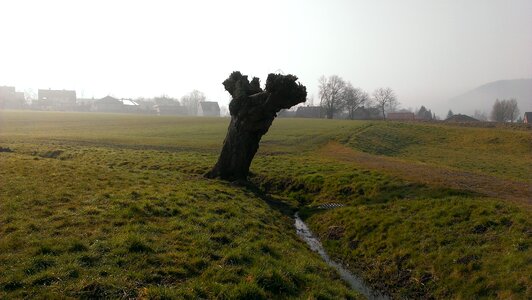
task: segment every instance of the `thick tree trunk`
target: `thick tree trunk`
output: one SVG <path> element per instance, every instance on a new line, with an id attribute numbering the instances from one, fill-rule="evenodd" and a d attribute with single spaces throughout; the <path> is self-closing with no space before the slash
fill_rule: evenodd
<path id="1" fill-rule="evenodd" d="M 247 77 L 238 72 L 233 72 L 227 80 L 223 83 L 225 88 L 233 98 L 229 106 L 231 119 L 220 156 L 215 166 L 205 176 L 209 178 L 221 178 L 227 180 L 246 180 L 251 163 L 259 147 L 260 138 L 267 132 L 278 112 L 282 109 L 286 109 L 306 100 L 306 87 L 296 82 L 298 77 L 291 75 L 269 74 L 267 79 L 265 91 L 261 90 L 258 78 L 253 78 L 250 84 Z"/>

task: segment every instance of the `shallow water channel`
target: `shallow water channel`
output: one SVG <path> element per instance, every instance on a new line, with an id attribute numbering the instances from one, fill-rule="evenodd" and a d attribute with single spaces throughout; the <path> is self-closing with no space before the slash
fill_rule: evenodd
<path id="1" fill-rule="evenodd" d="M 297 234 L 308 244 L 311 249 L 319 254 L 326 263 L 336 269 L 342 279 L 348 283 L 352 288 L 365 296 L 369 299 L 382 300 L 380 299 L 387 300 L 390 298 L 373 289 L 367 285 L 365 283 L 361 278 L 351 273 L 340 264 L 332 260 L 326 252 L 319 240 L 312 233 L 306 224 L 302 221 L 297 212 L 295 213 L 295 225 Z"/>

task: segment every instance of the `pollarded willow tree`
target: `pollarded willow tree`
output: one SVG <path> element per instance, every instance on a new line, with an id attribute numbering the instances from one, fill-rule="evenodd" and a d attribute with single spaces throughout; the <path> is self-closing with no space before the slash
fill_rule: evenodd
<path id="1" fill-rule="evenodd" d="M 269 74 L 266 81 L 265 90 L 261 89 L 259 79 L 255 77 L 249 82 L 247 77 L 236 70 L 223 83 L 225 89 L 232 97 L 229 107 L 231 119 L 219 158 L 214 167 L 205 176 L 209 178 L 220 178 L 226 180 L 246 180 L 252 160 L 258 149 L 261 137 L 266 134 L 277 114 L 282 109 L 287 109 L 297 104 L 305 101 L 307 95 L 306 87 L 297 82 L 297 77 L 293 75 Z"/>

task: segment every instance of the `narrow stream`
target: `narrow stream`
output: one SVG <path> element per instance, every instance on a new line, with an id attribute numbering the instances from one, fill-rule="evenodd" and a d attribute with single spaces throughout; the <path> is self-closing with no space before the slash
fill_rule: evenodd
<path id="1" fill-rule="evenodd" d="M 297 234 L 308 244 L 311 249 L 319 254 L 326 263 L 336 269 L 342 279 L 348 283 L 351 287 L 371 300 L 388 300 L 390 298 L 374 290 L 364 283 L 364 281 L 359 277 L 351 273 L 340 264 L 332 260 L 326 252 L 320 242 L 312 233 L 306 224 L 302 221 L 297 212 L 295 213 L 295 225 Z"/>

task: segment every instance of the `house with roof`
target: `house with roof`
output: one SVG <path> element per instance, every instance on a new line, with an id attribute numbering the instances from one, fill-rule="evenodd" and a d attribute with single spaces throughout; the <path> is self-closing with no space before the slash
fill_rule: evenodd
<path id="1" fill-rule="evenodd" d="M 219 117 L 220 117 L 220 106 L 219 108 L 218 102 L 210 101 L 204 101 L 198 103 L 198 116 Z"/>
<path id="2" fill-rule="evenodd" d="M 123 106 L 122 102 L 118 99 L 111 96 L 106 96 L 106 97 L 96 100 L 92 103 L 92 109 L 90 110 L 97 112 L 122 112 L 122 106 Z"/>
<path id="3" fill-rule="evenodd" d="M 46 110 L 71 111 L 76 110 L 77 102 L 76 91 L 70 90 L 60 90 L 42 89 L 38 89 L 38 104 L 41 109 Z"/>
<path id="4" fill-rule="evenodd" d="M 0 100 L 9 100 L 14 99 L 16 90 L 15 91 L 15 87 L 7 86 L 0 86 Z"/>
<path id="5" fill-rule="evenodd" d="M 532 112 L 525 112 L 524 115 L 523 123 L 532 124 Z"/>
<path id="6" fill-rule="evenodd" d="M 456 114 L 452 116 L 451 116 L 443 121 L 448 122 L 455 123 L 470 122 L 478 122 L 480 121 L 476 119 L 467 115 L 461 114 Z"/>
<path id="7" fill-rule="evenodd" d="M 121 99 L 118 101 L 121 101 L 123 106 L 122 107 L 122 112 L 131 113 L 139 113 L 140 111 L 140 104 L 135 101 L 131 99 Z"/>
<path id="8" fill-rule="evenodd" d="M 386 118 L 389 120 L 414 120 L 415 118 L 415 114 L 412 112 L 388 112 Z"/>
<path id="9" fill-rule="evenodd" d="M 111 96 L 107 96 L 103 98 L 95 101 L 92 104 L 91 111 L 100 112 L 126 113 L 136 113 L 140 112 L 140 105 L 136 101 L 129 99 L 118 99 Z"/>

